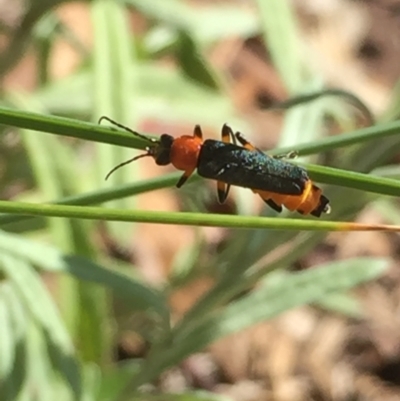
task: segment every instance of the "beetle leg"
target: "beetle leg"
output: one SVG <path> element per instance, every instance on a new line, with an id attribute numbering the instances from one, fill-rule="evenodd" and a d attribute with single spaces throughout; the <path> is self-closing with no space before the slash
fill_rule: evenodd
<path id="1" fill-rule="evenodd" d="M 225 183 L 221 181 L 217 181 L 217 191 L 218 201 L 221 205 L 222 204 L 224 203 L 229 193 L 230 187 L 230 185 Z M 222 142 L 227 143 L 231 143 L 231 138 L 233 142 L 235 145 L 236 143 L 235 137 L 231 128 L 226 124 L 224 124 L 222 128 L 221 134 Z"/>
<path id="2" fill-rule="evenodd" d="M 298 157 L 298 152 L 294 150 L 291 151 L 287 153 L 277 155 L 273 156 L 273 158 L 278 159 L 285 159 L 283 158 L 290 159 L 294 159 Z"/>
<path id="3" fill-rule="evenodd" d="M 240 132 L 236 132 L 235 135 L 236 138 L 242 146 L 246 149 L 251 151 L 255 151 L 263 153 L 260 149 L 254 146 L 254 145 L 244 138 L 244 137 Z"/>
<path id="4" fill-rule="evenodd" d="M 263 199 L 266 204 L 274 210 L 279 213 L 281 213 L 283 209 L 282 206 L 281 206 L 276 203 L 271 199 L 266 200 L 264 199 Z"/>
<path id="5" fill-rule="evenodd" d="M 181 176 L 176 185 L 177 188 L 180 188 L 188 179 L 194 171 L 194 169 L 190 170 L 185 171 L 183 175 Z"/>
<path id="6" fill-rule="evenodd" d="M 203 138 L 202 131 L 200 125 L 195 125 L 194 129 L 193 136 L 198 138 L 201 139 Z"/>

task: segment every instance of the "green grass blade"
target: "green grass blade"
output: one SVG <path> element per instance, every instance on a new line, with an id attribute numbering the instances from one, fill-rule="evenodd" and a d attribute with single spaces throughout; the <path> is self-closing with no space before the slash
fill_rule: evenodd
<path id="1" fill-rule="evenodd" d="M 48 137 L 46 141 L 43 140 L 43 134 L 37 134 L 27 130 L 21 130 L 21 135 L 24 147 L 28 156 L 33 175 L 39 189 L 44 199 L 54 199 L 63 195 L 62 180 L 60 180 L 59 170 L 57 164 L 58 158 L 48 158 L 48 155 L 54 153 L 58 154 L 64 150 L 58 142 L 59 138 L 53 136 Z M 69 222 L 55 222 L 50 220 L 48 222 L 50 230 L 50 234 L 61 248 L 65 250 L 71 250 L 73 246 L 71 242 L 72 237 Z M 18 105 L 25 108 L 36 108 L 38 107 L 33 100 L 11 92 L 8 97 Z M 68 171 L 72 168 L 68 164 Z"/>
<path id="2" fill-rule="evenodd" d="M 297 107 L 290 108 L 284 113 L 283 125 L 279 137 L 278 147 L 291 147 L 295 148 L 300 144 L 309 143 L 315 141 L 319 137 L 321 137 L 324 131 L 324 122 L 329 100 L 324 99 L 310 106 L 306 102 L 295 104 Z M 323 82 L 317 77 L 303 85 L 302 90 L 307 92 L 316 90 L 321 88 Z"/>
<path id="3" fill-rule="evenodd" d="M 85 140 L 104 143 L 138 149 L 144 149 L 148 143 L 129 134 L 122 131 L 115 130 L 105 126 L 66 118 L 39 114 L 25 111 L 4 108 L 0 108 L 0 124 L 24 128 L 34 131 L 38 131 Z"/>
<path id="4" fill-rule="evenodd" d="M 84 393 L 81 401 L 100 401 L 98 396 L 96 396 L 102 380 L 100 368 L 94 364 L 88 364 L 84 366 L 84 380 L 83 389 Z"/>
<path id="5" fill-rule="evenodd" d="M 400 196 L 400 182 L 397 180 L 348 171 L 327 167 L 307 164 L 305 166 L 309 172 L 312 179 L 319 182 L 323 183 L 336 185 L 383 195 Z M 54 204 L 77 205 L 81 205 L 96 204 L 157 189 L 165 188 L 174 184 L 179 179 L 180 173 L 173 173 L 166 176 L 144 181 L 136 184 L 134 183 L 125 185 L 115 188 L 101 190 L 82 195 L 78 195 L 54 201 Z M 0 217 L 0 226 L 30 218 L 26 216 L 13 216 L 5 215 Z M 195 180 L 199 179 L 198 175 L 194 175 Z"/>
<path id="6" fill-rule="evenodd" d="M 177 182 L 182 174 L 180 173 L 172 173 L 159 177 L 153 178 L 135 183 L 124 184 L 116 187 L 108 188 L 90 192 L 80 195 L 74 195 L 50 202 L 55 204 L 76 205 L 94 205 L 143 193 L 172 186 Z M 0 218 L 0 225 L 10 224 L 33 218 L 29 216 L 7 215 L 2 215 Z M 190 178 L 190 182 L 197 181 L 200 177 L 196 175 Z"/>
<path id="7" fill-rule="evenodd" d="M 186 30 L 180 30 L 176 47 L 176 55 L 179 65 L 183 72 L 187 77 L 211 90 L 216 91 L 220 88 L 215 74 L 202 56 L 196 42 Z"/>
<path id="8" fill-rule="evenodd" d="M 367 174 L 316 165 L 311 165 L 307 164 L 303 166 L 306 167 L 312 179 L 318 182 L 340 186 L 378 194 L 400 197 L 400 181 L 392 179 L 374 176 Z"/>
<path id="9" fill-rule="evenodd" d="M 148 143 L 131 135 L 122 131 L 112 129 L 108 127 L 66 118 L 44 115 L 22 111 L 4 108 L 0 108 L 0 124 L 22 128 L 26 128 L 35 131 L 39 131 L 97 142 L 105 143 L 137 149 L 145 149 Z M 400 121 L 396 121 L 387 123 L 361 129 L 351 132 L 318 140 L 308 144 L 296 145 L 296 149 L 290 148 L 278 148 L 268 152 L 273 155 L 288 153 L 291 151 L 296 150 L 300 156 L 304 156 L 312 154 L 363 143 L 377 139 L 381 140 L 388 137 L 397 135 L 400 131 Z"/>
<path id="10" fill-rule="evenodd" d="M 134 96 L 138 93 L 137 86 L 137 77 L 132 48 L 132 31 L 129 29 L 126 10 L 124 3 L 111 0 L 99 0 L 93 2 L 92 7 L 93 24 L 95 29 L 95 45 L 93 69 L 94 83 L 94 116 L 106 115 L 122 123 L 135 125 L 135 117 Z M 98 143 L 96 147 L 96 174 L 97 182 L 109 187 L 128 181 L 132 175 L 131 169 L 123 169 L 118 175 L 114 175 L 104 184 L 104 178 L 109 171 L 122 160 L 132 157 L 132 152 L 126 149 L 117 148 Z M 129 233 L 118 224 L 109 222 L 106 226 L 114 239 L 122 244 L 126 244 Z M 113 203 L 111 207 L 127 208 L 131 206 L 128 200 L 123 198 Z"/>
<path id="11" fill-rule="evenodd" d="M 365 119 L 367 125 L 371 125 L 375 124 L 375 119 L 372 113 L 365 103 L 359 98 L 352 93 L 341 89 L 332 88 L 330 89 L 325 89 L 323 90 L 296 96 L 287 100 L 275 103 L 268 107 L 267 110 L 287 110 L 295 106 L 300 105 L 314 101 L 324 97 L 330 96 L 342 98 L 347 101 L 351 104 L 357 109 L 358 109 Z"/>
<path id="12" fill-rule="evenodd" d="M 109 0 L 96 0 L 91 3 L 91 14 L 94 32 L 93 70 L 93 90 L 94 108 L 99 115 L 108 114 L 112 115 L 114 110 L 113 100 L 113 88 L 114 84 L 113 79 L 113 66 L 115 53 L 113 53 L 110 35 L 110 15 L 114 10 Z"/>
<path id="13" fill-rule="evenodd" d="M 62 205 L 46 204 L 36 204 L 20 202 L 0 201 L 0 212 L 28 215 L 74 218 L 93 220 L 171 224 L 197 226 L 224 227 L 246 229 L 250 228 L 259 229 L 281 230 L 330 231 L 366 231 L 371 230 L 396 231 L 400 230 L 398 226 L 370 226 L 359 225 L 349 222 L 340 222 L 317 220 L 274 218 L 251 216 L 231 216 L 216 214 L 189 213 L 129 210 L 110 209 L 106 209 L 99 207 L 89 207 Z"/>
<path id="14" fill-rule="evenodd" d="M 96 327 L 105 326 L 105 307 L 106 303 L 102 296 L 101 289 L 86 285 L 84 289 L 76 281 L 64 276 L 59 281 L 58 299 L 68 328 L 73 337 L 79 338 L 84 346 L 80 349 L 81 359 L 100 362 L 106 349 L 104 338 L 108 330 L 98 331 Z M 25 146 L 28 152 L 37 182 L 45 199 L 54 199 L 60 197 L 64 193 L 73 193 L 79 190 L 79 184 L 78 175 L 67 147 L 62 145 L 57 137 L 51 136 L 44 142 L 42 138 L 44 134 L 34 135 L 23 130 L 23 137 Z M 92 247 L 88 239 L 90 230 L 87 223 L 82 221 L 56 221 L 51 219 L 49 223 L 53 240 L 63 251 L 73 252 L 91 257 L 95 257 Z M 18 103 L 30 107 L 35 106 L 34 102 L 25 100 L 17 99 Z M 52 154 L 57 154 L 55 158 L 47 158 Z"/>
<path id="15" fill-rule="evenodd" d="M 92 8 L 93 22 L 95 30 L 94 77 L 94 98 L 95 102 L 94 113 L 99 116 L 107 115 L 123 123 L 131 121 L 132 107 L 130 93 L 135 91 L 132 80 L 133 74 L 127 70 L 131 67 L 132 60 L 130 49 L 129 32 L 123 6 L 117 2 L 100 0 L 93 2 Z M 98 144 L 97 148 L 98 158 L 97 162 L 98 180 L 100 183 L 108 171 L 126 155 L 125 151 Z"/>
<path id="16" fill-rule="evenodd" d="M 304 81 L 304 71 L 301 59 L 299 40 L 291 4 L 285 0 L 257 0 L 262 22 L 262 26 L 264 33 L 264 41 L 267 45 L 273 61 L 278 71 L 288 90 L 292 93 L 298 91 Z"/>
<path id="17" fill-rule="evenodd" d="M 268 152 L 273 155 L 287 153 L 294 150 L 301 156 L 305 156 L 317 153 L 333 150 L 333 149 L 344 148 L 351 145 L 360 144 L 378 139 L 386 138 L 392 136 L 398 135 L 400 128 L 400 121 L 393 122 L 360 129 L 352 132 L 347 132 L 340 135 L 327 137 L 311 143 L 296 145 L 295 149 L 292 147 L 278 148 Z"/>
<path id="18" fill-rule="evenodd" d="M 53 137 L 49 137 L 45 142 L 42 135 L 33 134 L 32 131 L 22 130 L 22 138 L 30 160 L 30 164 L 39 188 L 44 199 L 54 199 L 63 195 L 63 191 L 61 187 L 58 171 L 55 164 L 55 158 L 50 158 L 47 156 L 57 149 L 55 142 L 59 138 Z M 56 244 L 66 251 L 71 250 L 73 246 L 71 242 L 72 238 L 69 222 L 56 222 L 49 220 L 48 222 L 50 230 L 50 234 Z"/>

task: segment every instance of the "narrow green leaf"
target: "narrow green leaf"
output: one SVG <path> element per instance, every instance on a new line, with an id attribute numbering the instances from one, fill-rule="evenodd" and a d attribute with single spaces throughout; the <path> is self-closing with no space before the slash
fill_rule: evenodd
<path id="1" fill-rule="evenodd" d="M 54 384 L 54 369 L 51 365 L 45 344 L 45 339 L 40 327 L 38 327 L 31 321 L 29 327 L 27 339 L 27 366 L 26 366 L 28 378 L 30 386 L 34 385 L 36 389 L 36 398 L 42 401 L 51 401 L 55 399 Z"/>
<path id="2" fill-rule="evenodd" d="M 229 306 L 222 312 L 211 318 L 209 322 L 201 325 L 204 331 L 197 339 L 202 338 L 207 339 L 207 342 L 240 330 L 263 320 L 272 318 L 286 310 L 321 299 L 329 293 L 351 288 L 355 285 L 375 278 L 381 275 L 388 265 L 388 261 L 381 259 L 374 260 L 364 258 L 351 261 L 330 262 L 329 266 L 324 266 L 289 276 L 283 281 L 279 281 L 275 287 L 270 285 L 265 289 L 258 290 L 247 297 Z M 199 328 L 195 331 L 199 333 Z"/>
<path id="3" fill-rule="evenodd" d="M 382 177 L 387 178 L 398 180 L 400 180 L 400 166 L 397 164 L 389 164 L 391 165 L 387 165 L 375 168 L 372 172 L 374 175 Z"/>
<path id="4" fill-rule="evenodd" d="M 269 319 L 280 314 L 284 311 L 322 298 L 327 294 L 334 292 L 343 291 L 361 283 L 369 281 L 378 277 L 389 267 L 389 261 L 385 259 L 355 258 L 357 259 L 333 262 L 299 273 L 292 274 L 283 281 L 278 281 L 275 286 L 269 284 L 266 289 L 261 288 L 240 300 L 227 306 L 223 311 L 209 318 L 209 322 L 201 324 L 202 329 L 196 330 L 196 337 L 205 339 L 209 342 L 221 337 L 243 329 L 263 320 Z M 195 343 L 195 339 L 187 340 L 187 342 Z M 204 330 L 203 334 L 198 332 Z"/>
<path id="5" fill-rule="evenodd" d="M 372 203 L 372 207 L 388 222 L 392 224 L 400 224 L 400 212 L 398 206 L 397 200 L 380 199 Z"/>
<path id="6" fill-rule="evenodd" d="M 286 0 L 258 0 L 258 6 L 262 22 L 262 26 L 264 33 L 264 40 L 267 45 L 273 61 L 288 90 L 292 93 L 298 91 L 302 85 L 304 72 L 301 58 L 299 40 L 295 19 L 290 2 Z"/>
<path id="7" fill-rule="evenodd" d="M 59 314 L 47 290 L 38 276 L 30 266 L 22 261 L 4 254 L 1 260 L 4 273 L 14 284 L 20 295 L 24 301 L 27 308 L 35 318 L 51 335 L 56 343 L 67 353 L 71 353 L 73 349 L 71 341 L 60 319 Z"/>
<path id="8" fill-rule="evenodd" d="M 218 3 L 211 2 L 209 8 L 205 2 L 204 6 L 191 9 L 192 14 L 188 20 L 193 37 L 200 43 L 205 45 L 209 45 L 221 40 L 234 37 L 244 40 L 256 36 L 260 33 L 260 22 L 256 11 L 251 7 L 247 7 L 247 4 L 231 3 L 226 2 Z"/>
<path id="9" fill-rule="evenodd" d="M 75 338 L 80 338 L 85 347 L 80 349 L 81 357 L 85 360 L 101 361 L 103 352 L 107 349 L 101 339 L 108 332 L 107 330 L 90 332 L 90 327 L 97 327 L 104 324 L 101 313 L 104 309 L 105 302 L 101 302 L 101 293 L 99 289 L 93 289 L 90 285 L 82 288 L 74 281 L 64 275 L 59 282 L 58 298 L 62 313 L 69 331 Z M 31 135 L 30 131 L 23 130 L 22 135 L 33 169 L 37 183 L 45 199 L 54 199 L 60 197 L 65 193 L 73 193 L 79 190 L 79 184 L 78 175 L 74 164 L 70 162 L 72 156 L 66 147 L 62 145 L 57 137 L 49 137 L 43 142 L 43 134 Z M 57 221 L 50 219 L 51 236 L 56 244 L 65 252 L 72 252 L 93 257 L 93 248 L 89 242 L 88 237 L 89 228 L 87 222 L 79 221 Z M 18 104 L 29 108 L 37 107 L 34 102 L 14 95 L 12 99 Z M 57 154 L 56 158 L 47 158 L 51 154 Z M 89 341 L 84 340 L 87 335 Z"/>
<path id="10" fill-rule="evenodd" d="M 19 299 L 17 296 L 13 286 L 8 281 L 2 281 L 0 293 L 0 313 L 4 316 L 4 311 L 7 316 L 6 321 L 1 318 L 0 329 L 0 356 L 0 393 L 2 396 L 2 401 L 14 401 L 21 390 L 26 379 L 26 343 L 28 319 Z"/>
<path id="11" fill-rule="evenodd" d="M 114 77 L 117 73 L 116 60 L 116 50 L 113 45 L 111 35 L 111 15 L 116 11 L 110 1 L 97 0 L 92 2 L 92 20 L 95 34 L 95 38 L 93 59 L 93 79 L 94 83 L 93 87 L 94 111 L 95 115 L 100 116 L 106 115 L 122 121 L 119 109 L 120 103 L 118 95 L 115 91 L 116 83 Z M 98 143 L 96 146 L 96 179 L 98 183 L 102 182 L 108 171 L 116 164 L 116 160 L 122 157 L 121 149 L 114 148 L 104 144 Z M 111 179 L 103 185 L 109 186 L 112 185 Z M 112 177 L 114 182 L 117 177 Z"/>
<path id="12" fill-rule="evenodd" d="M 184 74 L 191 79 L 199 84 L 204 86 L 212 90 L 218 90 L 219 86 L 214 73 L 212 72 L 211 67 L 207 65 L 205 59 L 201 56 L 199 48 L 194 40 L 187 31 L 180 30 L 176 48 L 176 52 L 177 60 Z"/>
<path id="13" fill-rule="evenodd" d="M 35 135 L 30 131 L 23 130 L 22 135 L 25 146 L 30 159 L 30 164 L 32 167 L 39 189 L 42 193 L 44 199 L 54 199 L 63 195 L 60 181 L 58 171 L 55 164 L 55 158 L 50 158 L 47 156 L 56 150 L 55 141 L 59 138 L 49 137 L 45 142 L 43 139 L 43 134 L 39 135 Z M 55 243 L 67 252 L 72 250 L 70 225 L 66 222 L 55 222 L 50 220 L 48 222 L 50 229 L 50 234 L 53 238 Z"/>
<path id="14" fill-rule="evenodd" d="M 57 366 L 61 373 L 69 383 L 77 399 L 81 393 L 81 386 L 79 370 L 73 355 L 74 351 L 72 343 L 66 330 L 61 320 L 53 301 L 47 291 L 42 282 L 29 265 L 20 259 L 17 259 L 7 255 L 3 255 L 2 260 L 2 266 L 5 274 L 15 286 L 24 302 L 26 307 L 30 312 L 36 321 L 43 329 L 48 338 L 48 345 L 54 347 L 59 355 L 58 366 Z"/>
<path id="15" fill-rule="evenodd" d="M 207 316 L 197 316 L 187 323 L 186 327 L 180 328 L 179 333 L 172 333 L 172 344 L 178 345 L 161 350 L 157 349 L 155 353 L 150 353 L 141 371 L 129 385 L 130 389 L 154 379 L 160 372 L 168 367 L 178 363 L 187 356 L 202 349 L 207 345 L 221 338 L 247 328 L 262 321 L 270 319 L 290 309 L 309 303 L 314 302 L 328 294 L 349 289 L 357 285 L 379 277 L 388 267 L 390 263 L 387 259 L 358 258 L 351 261 L 339 261 L 288 276 L 285 280 L 280 280 L 260 288 L 230 304 L 226 308 L 218 310 Z"/>
<path id="16" fill-rule="evenodd" d="M 26 368 L 27 364 L 27 351 L 26 336 L 14 342 L 14 359 L 11 373 L 8 377 L 4 378 L 4 382 L 5 387 L 0 386 L 2 398 L 2 401 L 13 401 L 17 400 L 19 401 L 23 400 L 23 397 L 26 392 L 27 376 L 27 372 Z"/>
<path id="17" fill-rule="evenodd" d="M 30 112 L 4 108 L 0 108 L 0 124 L 5 125 L 28 129 L 32 131 L 38 131 L 87 140 L 132 148 L 144 149 L 148 144 L 144 141 L 126 133 L 101 125 L 60 117 L 39 114 Z"/>
<path id="18" fill-rule="evenodd" d="M 91 3 L 91 14 L 94 31 L 94 35 L 93 68 L 92 72 L 94 84 L 93 89 L 94 108 L 100 115 L 113 113 L 113 64 L 115 62 L 112 58 L 115 54 L 112 49 L 110 29 L 109 23 L 110 15 L 114 10 L 113 6 L 109 0 L 96 0 Z"/>
<path id="19" fill-rule="evenodd" d="M 136 119 L 133 97 L 137 92 L 137 83 L 135 66 L 131 43 L 132 32 L 129 28 L 125 4 L 111 0 L 97 0 L 92 3 L 92 17 L 95 33 L 94 60 L 93 64 L 94 92 L 94 117 L 106 115 L 122 123 L 129 124 L 134 124 Z M 131 169 L 125 169 L 117 175 L 113 175 L 108 182 L 103 182 L 107 172 L 122 160 L 132 157 L 130 152 L 126 149 L 116 148 L 101 144 L 96 144 L 96 168 L 97 182 L 108 187 L 125 182 L 131 178 Z M 108 222 L 107 227 L 113 237 L 122 244 L 126 243 L 129 233 L 126 228 L 117 223 Z M 131 205 L 128 199 L 122 199 L 113 203 L 111 207 L 129 208 Z M 131 166 L 135 169 L 135 165 Z"/>
<path id="20" fill-rule="evenodd" d="M 332 168 L 307 164 L 303 164 L 309 172 L 311 178 L 316 181 L 366 191 L 383 195 L 400 196 L 400 184 L 398 180 Z M 119 198 L 130 195 L 138 194 L 146 191 L 170 186 L 176 182 L 180 175 L 178 172 L 173 174 L 136 184 L 134 183 L 125 185 L 112 189 L 108 188 L 83 195 L 79 195 L 61 199 L 55 202 L 56 204 L 77 205 L 84 205 L 103 202 Z M 28 216 L 13 216 L 5 215 L 0 217 L 0 224 L 3 225 L 28 219 Z M 198 175 L 194 175 L 193 179 L 199 179 Z"/>
<path id="21" fill-rule="evenodd" d="M 5 297 L 6 295 L 5 287 L 10 285 L 6 282 L 0 282 L 0 356 L 1 354 L 0 363 L 0 393 L 5 394 L 7 389 L 1 388 L 7 386 L 6 380 L 8 376 L 10 376 L 15 357 L 16 343 L 17 338 L 14 337 L 14 328 L 11 320 L 10 311 Z"/>
<path id="22" fill-rule="evenodd" d="M 94 108 L 96 116 L 108 115 L 121 122 L 131 122 L 132 114 L 132 106 L 128 92 L 134 89 L 133 74 L 128 72 L 128 68 L 132 62 L 129 32 L 125 15 L 125 9 L 122 3 L 106 0 L 92 2 L 92 18 L 95 31 L 95 45 L 93 69 L 94 87 Z M 97 149 L 98 182 L 102 182 L 105 175 L 124 155 L 125 151 L 98 144 Z"/>
<path id="23" fill-rule="evenodd" d="M 296 103 L 297 95 L 293 98 L 289 98 L 288 102 L 293 99 L 293 106 L 290 102 L 284 117 L 284 121 L 279 138 L 278 147 L 292 147 L 294 150 L 300 144 L 309 143 L 317 139 L 324 131 L 325 107 L 326 100 L 317 102 L 311 106 L 307 103 L 312 99 L 305 98 L 304 102 L 300 102 Z M 315 77 L 307 83 L 303 90 L 314 91 L 322 86 L 322 79 Z M 295 105 L 297 107 L 290 108 Z"/>
<path id="24" fill-rule="evenodd" d="M 154 0 L 150 2 L 144 2 L 141 0 L 127 0 L 127 2 L 133 6 L 139 11 L 151 18 L 156 19 L 180 29 L 185 29 L 189 27 L 188 17 L 193 16 L 193 10 L 182 2 L 177 0 Z"/>
<path id="25" fill-rule="evenodd" d="M 130 361 L 126 361 L 118 364 L 114 369 L 104 373 L 101 382 L 101 386 L 98 392 L 98 401 L 108 401 L 117 400 L 120 395 L 131 379 L 140 369 L 140 363 L 134 359 Z"/>
<path id="26" fill-rule="evenodd" d="M 355 298 L 351 295 L 343 293 L 334 293 L 325 296 L 316 302 L 316 305 L 333 312 L 341 314 L 350 318 L 362 318 L 363 314 L 361 303 Z"/>
<path id="27" fill-rule="evenodd" d="M 114 130 L 108 127 L 60 117 L 51 116 L 4 108 L 0 108 L 0 124 L 22 128 L 26 128 L 35 131 L 39 131 L 97 142 L 105 143 L 137 149 L 144 149 L 149 144 L 141 139 L 119 130 Z M 388 137 L 397 135 L 400 130 L 400 120 L 373 126 L 346 133 L 345 135 L 338 135 L 325 138 L 306 144 L 297 145 L 295 150 L 302 156 L 362 143 L 377 139 L 381 140 Z M 291 148 L 278 148 L 268 152 L 273 155 L 289 153 L 295 149 Z"/>
<path id="28" fill-rule="evenodd" d="M 90 205 L 99 204 L 110 201 L 143 193 L 172 186 L 178 181 L 182 173 L 176 172 L 153 178 L 127 184 L 125 184 L 110 188 L 106 188 L 78 195 L 74 195 L 50 202 L 55 204 L 76 205 Z M 15 223 L 34 218 L 29 216 L 7 215 L 0 215 L 0 225 Z M 186 185 L 188 185 L 190 182 L 197 181 L 200 177 L 194 174 Z"/>
<path id="29" fill-rule="evenodd" d="M 81 280 L 89 281 L 95 283 L 105 286 L 113 291 L 116 296 L 124 298 L 130 302 L 133 310 L 146 310 L 150 309 L 162 316 L 165 324 L 169 321 L 169 312 L 167 302 L 162 295 L 137 282 L 127 275 L 107 269 L 87 259 L 82 258 L 78 256 L 69 256 L 50 246 L 37 243 L 23 238 L 17 235 L 9 234 L 0 231 L 0 251 L 6 254 L 10 254 L 44 270 L 54 272 L 60 272 L 70 274 Z M 28 287 L 26 297 L 33 296 L 30 292 L 35 290 Z M 25 277 L 20 277 L 21 284 Z M 40 305 L 36 307 L 40 310 Z M 47 316 L 42 316 L 44 320 Z"/>
<path id="30" fill-rule="evenodd" d="M 58 154 L 64 150 L 58 142 L 59 139 L 55 137 L 48 137 L 46 141 L 43 140 L 43 134 L 35 134 L 31 131 L 27 130 L 21 130 L 21 135 L 23 142 L 37 186 L 42 194 L 44 199 L 53 199 L 63 196 L 62 182 L 57 165 L 58 158 L 47 158 L 50 153 Z M 72 246 L 71 242 L 72 236 L 69 223 L 60 221 L 56 222 L 49 219 L 48 223 L 50 230 L 50 235 L 53 237 L 56 244 L 66 251 L 72 250 Z M 13 102 L 22 108 L 44 111 L 30 98 L 14 93 L 10 93 L 8 97 Z M 67 167 L 70 172 L 72 167 L 69 163 Z"/>
<path id="31" fill-rule="evenodd" d="M 61 394 L 65 393 L 67 396 L 72 393 L 75 401 L 80 401 L 83 393 L 81 373 L 78 359 L 77 359 L 71 355 L 67 355 L 59 345 L 53 341 L 49 332 L 45 331 L 45 340 L 48 353 L 54 370 L 61 375 L 64 380 L 60 383 L 53 379 L 53 384 L 58 384 L 56 394 Z"/>
<path id="32" fill-rule="evenodd" d="M 383 195 L 389 195 L 399 197 L 400 195 L 400 181 L 392 179 L 375 176 L 368 174 L 322 166 L 299 163 L 307 169 L 311 178 L 316 181 L 348 188 L 360 190 L 373 193 L 377 193 Z"/>
<path id="33" fill-rule="evenodd" d="M 196 226 L 227 227 L 244 229 L 248 228 L 280 230 L 331 231 L 399 231 L 400 227 L 385 225 L 363 225 L 350 222 L 307 219 L 295 219 L 273 218 L 254 216 L 242 216 L 178 212 L 170 212 L 106 209 L 99 207 L 90 207 L 44 204 L 37 204 L 18 202 L 0 201 L 0 212 L 30 215 L 75 218 L 94 220 L 103 220 L 151 223 L 172 224 Z"/>
<path id="34" fill-rule="evenodd" d="M 26 54 L 26 50 L 29 46 L 34 36 L 33 31 L 40 18 L 50 12 L 52 8 L 56 6 L 56 4 L 61 3 L 62 0 L 56 0 L 52 1 L 44 1 L 29 3 L 25 9 L 21 12 L 19 22 L 12 32 L 9 36 L 10 39 L 2 50 L 2 56 L 0 62 L 0 75 L 5 76 L 8 71 Z"/>
<path id="35" fill-rule="evenodd" d="M 352 93 L 341 89 L 333 88 L 329 88 L 331 89 L 326 89 L 292 97 L 285 101 L 278 102 L 272 105 L 267 108 L 269 110 L 287 110 L 295 106 L 301 105 L 307 103 L 317 100 L 323 97 L 331 96 L 335 97 L 342 98 L 347 101 L 360 111 L 360 112 L 366 120 L 367 125 L 375 125 L 375 119 L 371 111 L 368 107 L 362 100 Z"/>
<path id="36" fill-rule="evenodd" d="M 29 323 L 29 319 L 16 293 L 13 285 L 7 281 L 2 282 L 0 295 L 1 309 L 5 308 L 8 319 L 0 323 L 1 333 L 0 337 L 1 341 L 0 349 L 0 393 L 2 396 L 2 401 L 14 401 L 26 380 L 26 362 L 27 356 L 26 352 L 27 330 Z"/>
<path id="37" fill-rule="evenodd" d="M 145 311 L 149 309 L 153 310 L 161 316 L 165 325 L 169 325 L 169 312 L 166 300 L 160 294 L 141 284 L 135 281 L 127 275 L 101 267 L 88 260 L 79 259 L 76 257 L 73 256 L 69 257 L 64 257 L 65 265 L 64 270 L 82 280 L 85 280 L 103 285 L 113 290 L 116 296 L 123 298 L 131 302 L 130 307 L 134 310 L 140 310 Z"/>
<path id="38" fill-rule="evenodd" d="M 84 381 L 83 390 L 84 392 L 81 401 L 99 401 L 99 399 L 96 395 L 100 386 L 102 379 L 101 374 L 101 370 L 99 366 L 93 363 L 84 365 Z"/>
<path id="39" fill-rule="evenodd" d="M 303 156 L 328 151 L 339 148 L 342 148 L 356 144 L 360 144 L 378 139 L 380 139 L 398 134 L 400 127 L 400 121 L 395 121 L 393 122 L 387 123 L 359 129 L 359 130 L 348 132 L 342 135 L 330 136 L 314 141 L 311 143 L 296 145 L 295 149 L 299 156 Z M 294 150 L 292 146 L 290 147 L 278 148 L 268 152 L 273 155 L 280 154 L 284 154 Z"/>
<path id="40" fill-rule="evenodd" d="M 14 285 L 4 285 L 2 291 L 7 308 L 9 312 L 10 320 L 10 324 L 12 328 L 15 343 L 23 341 L 26 335 L 28 318 L 27 313 L 17 292 Z M 0 264 L 1 266 L 1 259 Z"/>

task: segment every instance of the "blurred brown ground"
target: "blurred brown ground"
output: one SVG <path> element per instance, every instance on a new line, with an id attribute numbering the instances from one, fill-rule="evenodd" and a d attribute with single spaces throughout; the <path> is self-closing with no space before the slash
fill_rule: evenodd
<path id="1" fill-rule="evenodd" d="M 204 388 L 229 395 L 238 400 L 303 401 L 307 400 L 334 401 L 357 400 L 400 400 L 400 272 L 397 261 L 391 270 L 382 279 L 355 292 L 364 307 L 365 320 L 347 319 L 310 306 L 291 311 L 271 322 L 262 324 L 214 344 L 208 351 L 191 357 L 180 366 L 164 374 L 159 383 L 161 389 L 179 391 L 187 387 Z M 298 13 L 304 50 L 315 69 L 322 73 L 329 84 L 354 92 L 377 114 L 385 110 L 388 103 L 390 91 L 400 75 L 400 2 L 380 0 L 351 1 L 347 0 L 294 0 Z M 214 66 L 232 77 L 230 92 L 239 114 L 249 121 L 261 147 L 272 147 L 277 141 L 282 117 L 267 115 L 261 109 L 261 104 L 284 99 L 286 94 L 257 37 L 246 42 L 239 38 L 232 38 L 217 45 L 208 56 Z M 164 280 L 176 252 L 193 241 L 193 232 L 189 228 L 142 225 L 140 243 L 135 242 L 135 250 L 143 250 L 134 258 L 151 282 Z M 299 262 L 303 268 L 328 260 L 360 256 L 390 256 L 397 260 L 400 243 L 397 236 L 378 233 L 331 234 L 323 244 Z M 90 16 L 86 4 L 72 3 L 58 8 L 59 17 L 89 46 L 91 42 Z M 35 89 L 36 75 L 33 51 L 29 50 L 26 55 L 6 77 L 6 88 Z M 67 44 L 59 42 L 53 55 L 51 73 L 56 79 L 68 75 L 79 64 L 78 56 Z M 197 283 L 173 296 L 170 302 L 177 314 L 183 313 L 211 284 L 207 282 Z M 165 127 L 161 121 L 146 121 L 141 128 L 155 132 L 166 130 L 178 136 L 192 127 L 183 126 Z M 142 195 L 139 206 L 158 209 L 158 194 Z M 167 190 L 163 200 L 163 210 L 174 210 L 178 208 L 177 199 Z M 359 217 L 359 221 L 380 222 L 381 218 L 373 211 L 366 209 Z M 147 177 L 159 174 L 159 169 L 150 161 L 142 167 Z M 133 15 L 132 26 L 146 29 L 146 23 L 140 15 Z M 208 230 L 210 241 L 215 241 L 223 235 L 218 229 Z M 10 24 L 17 23 L 19 15 L 9 14 Z M 129 355 L 129 341 L 123 341 L 121 346 Z M 201 6 L 206 2 L 191 0 L 193 7 Z M 237 1 L 238 5 L 245 6 L 246 2 Z"/>

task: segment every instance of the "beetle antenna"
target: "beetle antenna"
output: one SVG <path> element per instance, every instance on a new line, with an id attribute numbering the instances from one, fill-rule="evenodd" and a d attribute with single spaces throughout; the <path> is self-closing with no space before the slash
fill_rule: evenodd
<path id="1" fill-rule="evenodd" d="M 98 122 L 100 125 L 102 121 L 105 120 L 114 125 L 130 133 L 147 141 L 148 142 L 153 143 L 156 141 L 153 139 L 151 139 L 144 135 L 137 132 L 126 126 L 121 124 L 110 118 L 106 116 L 102 116 L 99 120 Z"/>
<path id="2" fill-rule="evenodd" d="M 112 174 L 117 170 L 122 167 L 135 161 L 141 158 L 151 156 L 149 153 L 145 153 L 134 157 L 126 161 L 121 163 L 116 166 L 111 170 L 110 170 L 108 174 L 106 175 L 105 180 L 107 180 L 111 174 Z"/>

